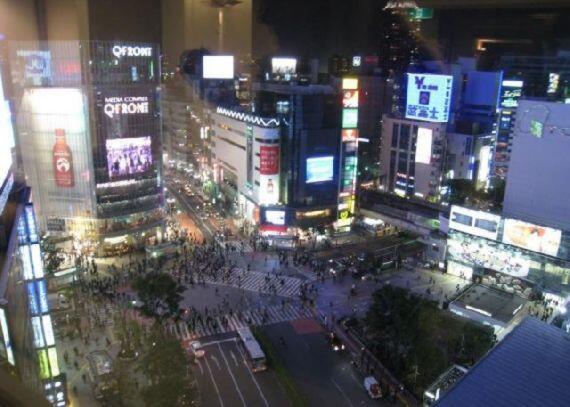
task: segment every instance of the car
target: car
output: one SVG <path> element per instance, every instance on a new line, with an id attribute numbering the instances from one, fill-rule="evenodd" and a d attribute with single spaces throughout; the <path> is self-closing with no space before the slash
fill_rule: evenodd
<path id="1" fill-rule="evenodd" d="M 187 350 L 197 359 L 201 358 L 205 356 L 205 351 L 202 347 L 202 346 L 201 342 L 197 341 L 193 341 L 189 343 Z"/>
<path id="2" fill-rule="evenodd" d="M 381 398 L 382 396 L 380 385 L 376 379 L 372 376 L 369 376 L 364 379 L 364 387 L 370 397 L 370 398 L 375 399 Z"/>
<path id="3" fill-rule="evenodd" d="M 329 332 L 328 337 L 329 344 L 332 350 L 336 352 L 344 351 L 345 350 L 345 346 L 342 342 L 334 332 Z"/>

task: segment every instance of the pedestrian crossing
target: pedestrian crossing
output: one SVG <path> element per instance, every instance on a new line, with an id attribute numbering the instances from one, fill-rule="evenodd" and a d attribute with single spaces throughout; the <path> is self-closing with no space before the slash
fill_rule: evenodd
<path id="1" fill-rule="evenodd" d="M 264 326 L 297 319 L 306 318 L 312 318 L 316 315 L 314 311 L 306 307 L 287 305 L 286 307 L 278 306 L 273 306 L 255 310 L 249 310 L 213 318 L 211 323 L 200 323 L 198 320 L 192 328 L 192 323 L 183 321 L 177 323 L 171 322 L 166 327 L 168 332 L 180 340 L 186 340 L 197 339 L 208 336 L 223 333 L 235 332 L 240 328 L 251 326 Z"/>
<path id="2" fill-rule="evenodd" d="M 115 309 L 111 303 L 106 303 L 103 305 L 94 305 L 90 307 L 89 318 L 92 325 L 97 325 L 114 326 L 114 315 Z"/>
<path id="3" fill-rule="evenodd" d="M 212 284 L 236 287 L 244 290 L 267 294 L 271 294 L 290 298 L 299 296 L 301 287 L 303 280 L 294 277 L 284 276 L 280 277 L 270 276 L 269 278 L 267 273 L 263 273 L 251 271 L 247 271 L 240 269 L 234 269 L 229 275 L 229 277 L 225 279 L 208 276 L 204 277 L 206 282 Z"/>

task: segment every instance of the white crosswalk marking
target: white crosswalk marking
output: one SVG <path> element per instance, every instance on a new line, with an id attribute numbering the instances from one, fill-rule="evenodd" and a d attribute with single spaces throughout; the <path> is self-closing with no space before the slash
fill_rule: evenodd
<path id="1" fill-rule="evenodd" d="M 217 285 L 231 286 L 240 288 L 248 291 L 252 291 L 261 293 L 272 294 L 285 297 L 297 297 L 300 292 L 300 287 L 303 281 L 299 278 L 287 276 L 277 277 L 274 276 L 268 277 L 268 274 L 254 271 L 247 271 L 240 269 L 234 269 L 226 280 L 219 278 L 215 279 L 209 275 L 205 277 L 206 282 Z"/>
<path id="2" fill-rule="evenodd" d="M 234 332 L 240 328 L 249 325 L 253 325 L 257 326 L 268 325 L 291 320 L 310 317 L 314 317 L 314 311 L 310 309 L 287 305 L 284 309 L 282 305 L 275 305 L 273 306 L 243 311 L 238 314 L 228 314 L 214 319 L 218 325 L 215 330 L 211 325 L 202 325 L 198 321 L 194 327 L 186 322 L 180 322 L 177 324 L 172 322 L 167 325 L 167 330 L 172 335 L 179 339 L 195 339 L 220 333 Z M 222 323 L 223 318 L 227 320 L 227 324 Z M 266 319 L 263 315 L 267 315 Z"/>

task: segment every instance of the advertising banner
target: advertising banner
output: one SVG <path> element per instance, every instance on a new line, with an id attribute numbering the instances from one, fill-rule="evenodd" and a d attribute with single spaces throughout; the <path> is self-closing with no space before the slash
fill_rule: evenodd
<path id="1" fill-rule="evenodd" d="M 454 229 L 469 234 L 493 240 L 496 240 L 501 219 L 499 215 L 492 214 L 487 212 L 473 210 L 453 205 L 451 209 L 449 224 L 449 228 Z"/>
<path id="2" fill-rule="evenodd" d="M 274 175 L 279 173 L 279 146 L 260 146 L 260 175 Z"/>
<path id="3" fill-rule="evenodd" d="M 513 219 L 505 219 L 504 227 L 503 242 L 533 251 L 556 257 L 560 245 L 562 232 L 560 230 L 531 224 Z"/>
<path id="4" fill-rule="evenodd" d="M 453 77 L 445 75 L 423 74 L 415 74 L 408 73 L 407 91 L 406 118 L 434 122 L 439 122 L 444 123 L 448 122 L 452 91 Z"/>
<path id="5" fill-rule="evenodd" d="M 35 202 L 39 207 L 43 219 L 50 217 L 67 218 L 82 216 L 94 211 L 92 178 L 91 149 L 85 99 L 82 90 L 74 88 L 34 88 L 25 90 L 20 108 L 19 123 L 22 144 L 24 167 L 34 192 Z"/>
<path id="6" fill-rule="evenodd" d="M 358 108 L 359 106 L 359 91 L 357 90 L 344 90 L 343 93 L 343 108 Z"/>
<path id="7" fill-rule="evenodd" d="M 203 58 L 203 79 L 234 79 L 234 56 L 220 56 L 205 55 Z"/>

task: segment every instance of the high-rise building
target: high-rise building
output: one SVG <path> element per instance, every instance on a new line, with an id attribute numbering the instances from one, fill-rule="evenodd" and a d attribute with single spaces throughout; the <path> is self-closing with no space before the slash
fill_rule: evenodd
<path id="1" fill-rule="evenodd" d="M 522 99 L 519 103 L 515 123 L 513 127 L 513 143 L 509 173 L 507 180 L 503 210 L 504 215 L 559 229 L 570 230 L 570 191 L 567 180 L 570 169 L 570 162 L 567 157 L 570 146 L 570 105 L 558 103 Z"/>
<path id="2" fill-rule="evenodd" d="M 33 188 L 41 230 L 45 232 L 78 234 L 97 243 L 100 253 L 118 253 L 143 244 L 150 238 L 161 238 L 163 223 L 162 154 L 158 88 L 159 80 L 158 48 L 151 44 L 115 42 L 92 42 L 65 41 L 61 42 L 28 42 L 14 43 L 11 52 L 13 82 L 15 89 L 20 142 L 22 147 L 24 168 L 29 185 Z"/>
<path id="3" fill-rule="evenodd" d="M 402 196 L 415 197 L 435 202 L 439 202 L 443 177 L 444 163 L 444 157 L 446 146 L 446 124 L 404 119 L 398 119 L 385 115 L 383 119 L 379 185 L 381 189 Z"/>

